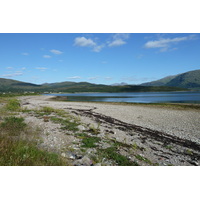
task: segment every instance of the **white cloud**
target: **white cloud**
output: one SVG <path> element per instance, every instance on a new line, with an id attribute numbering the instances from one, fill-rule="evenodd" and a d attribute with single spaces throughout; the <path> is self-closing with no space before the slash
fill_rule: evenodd
<path id="1" fill-rule="evenodd" d="M 77 37 L 76 39 L 75 37 L 74 44 L 75 46 L 86 47 L 91 47 L 93 52 L 100 52 L 105 45 L 104 44 L 100 45 L 99 45 L 91 39 L 89 37 L 88 39 L 84 37 Z"/>
<path id="2" fill-rule="evenodd" d="M 25 70 L 26 70 L 26 67 L 24 67 L 20 69 Z"/>
<path id="3" fill-rule="evenodd" d="M 13 67 L 6 67 L 6 69 L 13 69 Z"/>
<path id="4" fill-rule="evenodd" d="M 77 37 L 76 39 L 75 37 L 74 44 L 76 46 L 87 47 L 96 46 L 96 44 L 92 39 L 88 39 L 84 37 Z"/>
<path id="5" fill-rule="evenodd" d="M 58 55 L 62 54 L 64 52 L 62 52 L 58 50 L 53 49 L 49 51 L 52 53 Z"/>
<path id="6" fill-rule="evenodd" d="M 49 55 L 43 55 L 43 58 L 51 58 L 51 56 Z"/>
<path id="7" fill-rule="evenodd" d="M 118 33 L 113 35 L 113 39 L 116 40 L 120 39 L 125 40 L 129 39 L 130 35 L 131 34 L 125 33 Z"/>
<path id="8" fill-rule="evenodd" d="M 95 80 L 99 78 L 98 76 L 94 77 L 89 77 L 88 80 Z"/>
<path id="9" fill-rule="evenodd" d="M 44 71 L 48 69 L 49 68 L 43 67 L 37 67 L 34 69 L 37 69 L 41 71 Z"/>
<path id="10" fill-rule="evenodd" d="M 1 75 L 4 77 L 11 77 L 20 76 L 24 74 L 21 72 L 16 72 L 12 74 L 7 74 Z"/>
<path id="11" fill-rule="evenodd" d="M 27 56 L 30 54 L 25 52 L 20 54 L 23 54 L 21 55 Z"/>
<path id="12" fill-rule="evenodd" d="M 151 48 L 161 48 L 160 51 L 163 52 L 167 51 L 171 46 L 171 45 L 176 44 L 180 42 L 190 40 L 197 39 L 195 35 L 190 35 L 188 36 L 183 37 L 169 38 L 161 38 L 157 40 L 153 40 L 149 41 L 146 43 L 145 43 L 144 47 L 148 49 Z M 173 48 L 173 50 L 175 50 L 178 48 Z"/>
<path id="13" fill-rule="evenodd" d="M 78 76 L 75 76 L 71 77 L 67 77 L 67 79 L 80 79 L 82 77 Z"/>
<path id="14" fill-rule="evenodd" d="M 92 51 L 95 52 L 100 52 L 103 48 L 108 47 L 120 46 L 125 44 L 127 43 L 126 40 L 129 39 L 130 34 L 122 33 L 116 33 L 118 34 L 113 34 L 112 37 L 111 41 L 105 42 L 101 44 L 99 44 L 96 42 L 94 42 L 99 38 L 95 38 L 95 41 L 93 39 L 84 37 L 76 37 L 74 40 L 74 46 L 87 47 L 93 48 L 92 49 Z"/>
<path id="15" fill-rule="evenodd" d="M 115 40 L 108 44 L 110 45 L 108 45 L 109 47 L 120 46 L 126 44 L 126 42 L 121 39 L 116 39 L 118 40 Z"/>
<path id="16" fill-rule="evenodd" d="M 123 45 L 127 43 L 126 40 L 128 40 L 130 36 L 130 34 L 124 33 L 116 33 L 118 34 L 114 34 L 112 38 L 113 38 L 113 40 L 108 42 L 108 46 L 111 47 L 119 46 Z"/>
<path id="17" fill-rule="evenodd" d="M 102 49 L 102 47 L 103 49 L 105 45 L 100 45 L 98 46 L 97 44 L 95 47 L 94 45 L 93 51 L 96 52 L 100 52 Z"/>
<path id="18" fill-rule="evenodd" d="M 105 77 L 105 80 L 112 80 L 112 77 Z"/>

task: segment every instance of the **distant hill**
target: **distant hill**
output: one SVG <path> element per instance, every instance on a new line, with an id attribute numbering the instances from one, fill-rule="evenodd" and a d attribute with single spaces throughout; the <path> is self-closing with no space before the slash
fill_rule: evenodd
<path id="1" fill-rule="evenodd" d="M 167 86 L 147 86 L 127 85 L 123 85 L 115 86 L 99 84 L 94 84 L 86 82 L 67 82 L 51 83 L 47 83 L 40 85 L 12 80 L 10 79 L 6 79 L 0 78 L 0 92 L 23 92 L 27 91 L 28 92 L 42 92 L 40 93 L 47 92 L 77 92 L 146 92 L 167 91 L 182 91 L 183 89 L 175 87 Z"/>
<path id="2" fill-rule="evenodd" d="M 178 75 L 173 75 L 175 76 L 168 76 L 164 78 L 154 81 L 141 84 L 143 86 L 163 86 L 167 84 L 168 83 Z"/>
<path id="3" fill-rule="evenodd" d="M 169 76 L 156 81 L 149 82 L 141 84 L 143 86 L 166 86 L 177 87 L 191 89 L 200 89 L 200 70 L 193 70 L 195 71 L 191 71 L 180 74 L 173 76 Z"/>
<path id="4" fill-rule="evenodd" d="M 30 83 L 23 82 L 10 79 L 8 79 L 0 78 L 0 91 L 3 92 L 8 92 L 6 91 L 13 92 L 19 92 L 27 90 L 31 91 L 38 90 L 42 87 L 39 85 L 34 84 Z"/>

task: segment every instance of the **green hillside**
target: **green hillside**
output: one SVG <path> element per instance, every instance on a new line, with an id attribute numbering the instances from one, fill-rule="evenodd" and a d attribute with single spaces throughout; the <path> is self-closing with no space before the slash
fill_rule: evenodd
<path id="1" fill-rule="evenodd" d="M 0 92 L 30 92 L 42 92 L 40 93 L 47 92 L 77 92 L 146 92 L 167 91 L 182 91 L 183 89 L 175 87 L 167 86 L 136 86 L 130 85 L 114 86 L 99 84 L 94 84 L 86 82 L 78 82 L 80 83 L 72 82 L 65 82 L 45 84 L 39 85 L 28 83 L 13 80 L 7 79 L 2 79 L 1 77 L 0 82 Z"/>
<path id="2" fill-rule="evenodd" d="M 146 86 L 164 86 L 177 76 L 178 75 L 173 75 L 175 76 L 168 76 L 164 78 L 154 81 L 141 84 L 141 85 Z"/>
<path id="3" fill-rule="evenodd" d="M 23 82 L 9 79 L 0 78 L 0 92 L 20 92 L 28 90 L 31 91 L 40 90 L 40 88 L 43 88 L 39 85 L 38 85 L 30 83 Z"/>
<path id="4" fill-rule="evenodd" d="M 200 88 L 200 70 L 194 70 L 196 71 L 191 71 L 181 74 L 177 76 L 165 85 L 168 86 L 175 86 L 183 88 Z"/>
<path id="5" fill-rule="evenodd" d="M 159 80 L 146 83 L 140 84 L 143 86 L 167 86 L 176 87 L 192 89 L 200 89 L 200 70 L 196 70 L 187 72 L 177 75 L 173 76 L 169 76 Z"/>

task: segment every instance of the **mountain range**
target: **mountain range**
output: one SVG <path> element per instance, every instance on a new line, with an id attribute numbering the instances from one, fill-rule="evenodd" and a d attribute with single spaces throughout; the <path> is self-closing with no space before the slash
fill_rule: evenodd
<path id="1" fill-rule="evenodd" d="M 196 70 L 180 74 L 163 78 L 159 80 L 141 84 L 142 85 L 128 85 L 124 83 L 111 85 L 95 84 L 90 83 L 86 82 L 68 82 L 70 81 L 55 83 L 47 83 L 39 85 L 35 84 L 29 83 L 8 79 L 0 78 L 0 92 L 26 92 L 24 91 L 31 92 L 69 92 L 146 92 L 169 91 L 181 91 L 189 89 L 200 89 L 200 70 Z"/>
<path id="2" fill-rule="evenodd" d="M 168 76 L 164 78 L 160 79 L 156 81 L 149 82 L 141 84 L 143 86 L 166 86 L 177 87 L 191 89 L 200 89 L 200 70 L 193 70 L 195 71 L 191 71 L 187 72 L 172 76 Z"/>

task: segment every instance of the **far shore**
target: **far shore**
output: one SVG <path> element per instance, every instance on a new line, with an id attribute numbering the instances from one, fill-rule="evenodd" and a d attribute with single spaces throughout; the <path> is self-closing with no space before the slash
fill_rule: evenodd
<path id="1" fill-rule="evenodd" d="M 52 97 L 48 100 L 56 101 L 71 102 L 88 103 L 106 104 L 111 105 L 120 105 L 131 106 L 129 105 L 138 106 L 146 106 L 159 107 L 177 109 L 195 109 L 199 110 L 200 108 L 200 104 L 184 103 L 144 103 L 126 102 L 110 102 L 86 101 L 70 101 L 67 96 L 53 96 L 49 95 Z"/>

